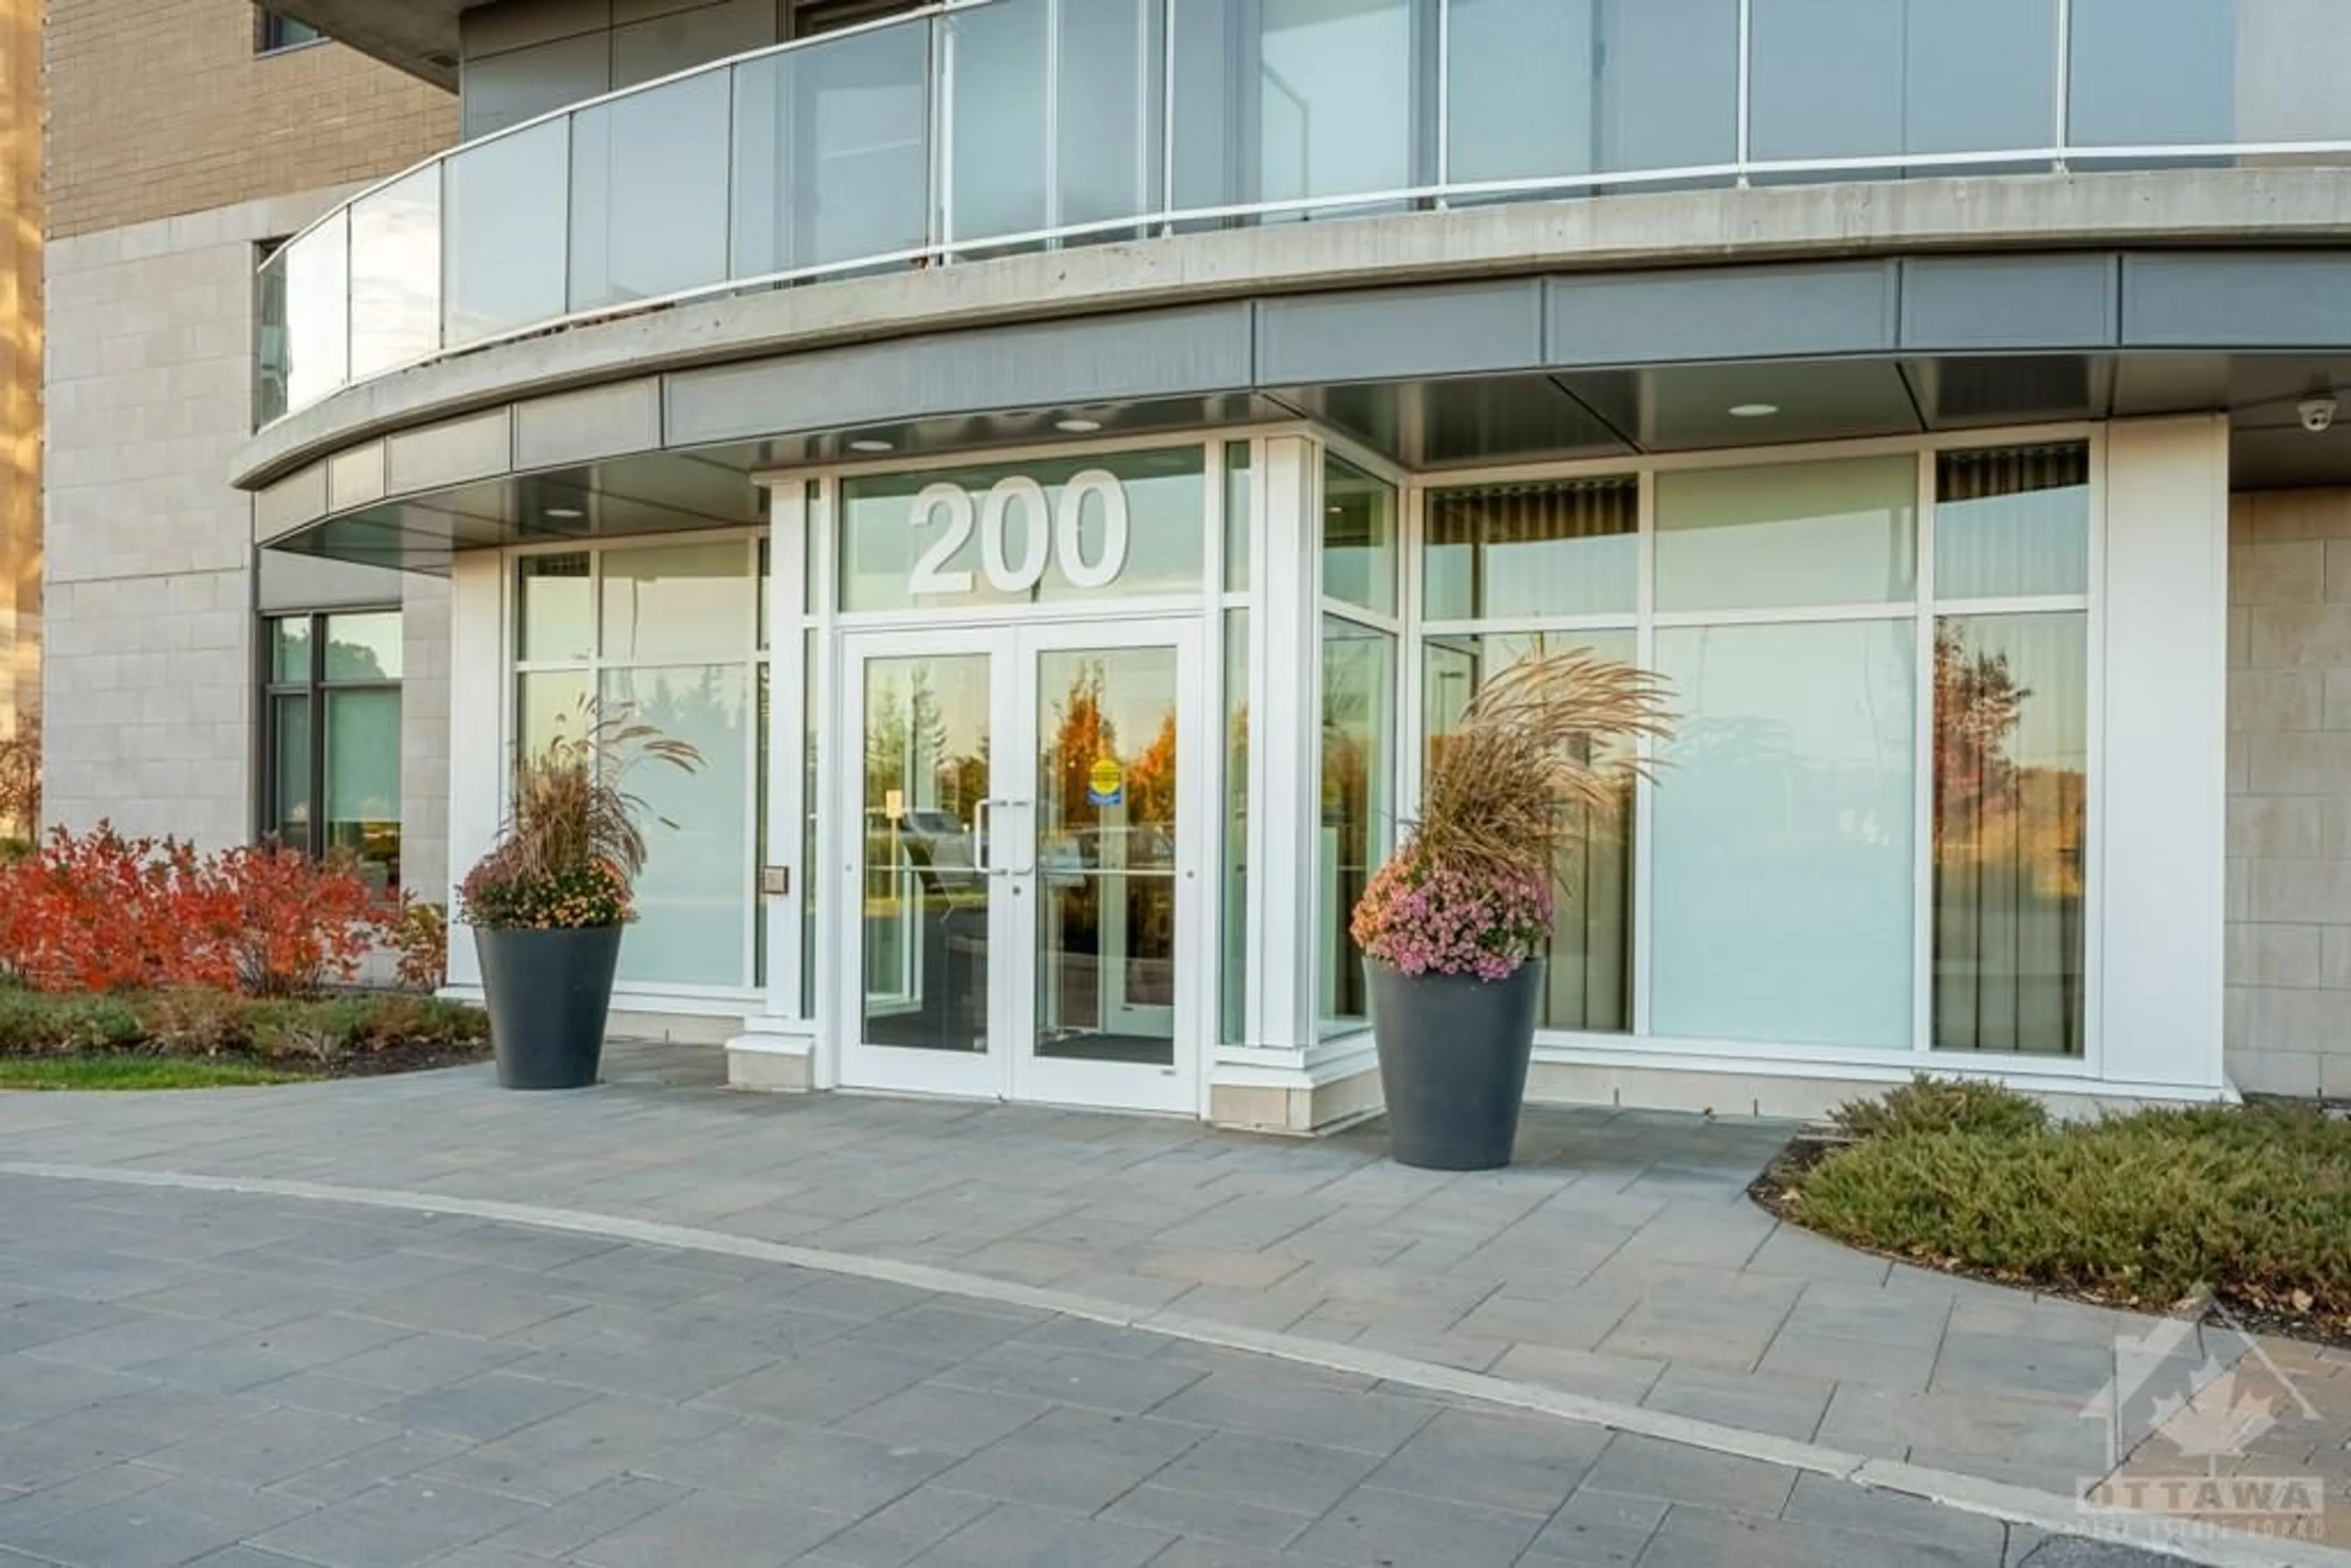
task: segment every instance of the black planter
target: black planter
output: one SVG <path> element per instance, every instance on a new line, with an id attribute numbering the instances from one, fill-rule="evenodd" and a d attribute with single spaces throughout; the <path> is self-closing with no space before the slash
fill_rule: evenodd
<path id="1" fill-rule="evenodd" d="M 597 1081 L 622 926 L 618 925 L 559 930 L 474 928 L 500 1086 L 517 1090 L 559 1090 L 592 1086 Z"/>
<path id="2" fill-rule="evenodd" d="M 1451 975 L 1409 976 L 1376 961 L 1367 961 L 1374 1027 L 1395 1160 L 1404 1165 L 1438 1170 L 1495 1169 L 1510 1164 L 1520 1112 L 1545 967 L 1536 959 L 1500 982 Z"/>

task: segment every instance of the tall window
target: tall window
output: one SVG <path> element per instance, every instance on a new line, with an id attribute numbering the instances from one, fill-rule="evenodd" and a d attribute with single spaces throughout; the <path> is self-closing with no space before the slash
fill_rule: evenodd
<path id="1" fill-rule="evenodd" d="M 2089 495 L 2086 448 L 2072 444 L 1947 454 L 1938 461 L 1935 525 L 1933 1044 L 1945 1050 L 2081 1055 L 2085 1030 L 2085 911 L 2088 687 L 2087 582 Z"/>
<path id="2" fill-rule="evenodd" d="M 268 665 L 265 694 L 264 822 L 277 841 L 317 856 L 349 855 L 371 884 L 386 892 L 401 886 L 401 740 L 402 618 L 398 610 L 303 614 L 271 618 L 264 623 Z"/>
<path id="3" fill-rule="evenodd" d="M 622 952 L 619 976 L 638 984 L 737 988 L 753 977 L 758 717 L 758 575 L 756 538 L 737 537 L 522 556 L 516 579 L 517 670 L 515 745 L 529 752 L 559 734 L 579 734 L 584 711 L 620 712 L 698 749 L 702 766 L 692 773 L 649 764 L 629 777 L 649 841 L 648 863 L 636 887 L 641 919 Z"/>
<path id="4" fill-rule="evenodd" d="M 1551 480 L 1433 492 L 1427 498 L 1423 549 L 1424 618 L 1422 697 L 1425 743 L 1431 759 L 1444 747 L 1480 685 L 1526 657 L 1579 647 L 1629 664 L 1636 655 L 1638 481 L 1629 476 Z M 1613 819 L 1590 821 L 1556 872 L 1562 895 L 1550 949 L 1541 1023 L 1546 1028 L 1621 1033 L 1632 1029 L 1632 791 L 1628 786 Z"/>
<path id="5" fill-rule="evenodd" d="M 1398 542 L 1396 494 L 1391 486 L 1333 456 L 1326 459 L 1323 476 L 1321 799 L 1317 847 L 1316 922 L 1321 1030 L 1328 1036 L 1355 1030 L 1370 1016 L 1361 951 L 1348 931 L 1353 906 L 1393 842 Z"/>
<path id="6" fill-rule="evenodd" d="M 321 41 L 326 37 L 322 31 L 308 23 L 287 16 L 269 8 L 256 6 L 256 52 L 261 54 L 274 53 Z"/>

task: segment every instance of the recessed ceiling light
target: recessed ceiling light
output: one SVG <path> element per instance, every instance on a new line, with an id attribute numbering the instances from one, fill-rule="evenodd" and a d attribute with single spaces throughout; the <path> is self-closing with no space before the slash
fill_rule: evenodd
<path id="1" fill-rule="evenodd" d="M 580 518 L 585 515 L 580 508 L 572 507 L 549 507 L 545 509 L 545 514 L 549 518 L 563 520 L 575 520 Z"/>
<path id="2" fill-rule="evenodd" d="M 861 438 L 852 440 L 848 443 L 849 449 L 854 452 L 866 454 L 887 453 L 893 450 L 893 443 L 877 438 Z"/>
<path id="3" fill-rule="evenodd" d="M 1071 417 L 1055 421 L 1055 429 L 1073 434 L 1084 434 L 1098 432 L 1102 428 L 1101 421 L 1080 417 Z"/>
<path id="4" fill-rule="evenodd" d="M 1777 414 L 1780 411 L 1779 405 L 1767 402 L 1745 402 L 1731 406 L 1727 412 L 1733 417 L 1747 419 L 1769 417 Z"/>

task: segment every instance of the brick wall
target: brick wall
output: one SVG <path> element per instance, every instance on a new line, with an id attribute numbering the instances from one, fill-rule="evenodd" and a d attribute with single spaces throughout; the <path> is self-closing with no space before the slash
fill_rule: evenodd
<path id="1" fill-rule="evenodd" d="M 2351 1096 L 2351 489 L 2252 493 L 2233 497 L 2231 520 L 2226 1051 L 2230 1074 L 2242 1090 Z"/>
<path id="2" fill-rule="evenodd" d="M 49 0 L 47 37 L 49 234 L 67 236 L 287 193 L 379 178 L 455 143 L 458 123 L 455 98 L 331 42 L 256 57 L 254 9 L 248 0 Z"/>

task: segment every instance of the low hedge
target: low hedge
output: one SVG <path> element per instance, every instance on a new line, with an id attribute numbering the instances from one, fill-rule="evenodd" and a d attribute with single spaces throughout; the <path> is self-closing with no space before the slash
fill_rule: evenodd
<path id="1" fill-rule="evenodd" d="M 206 988 L 138 993 L 65 994 L 0 988 L 0 1057 L 113 1053 L 193 1058 L 231 1057 L 331 1068 L 393 1056 L 457 1059 L 478 1052 L 487 1039 L 486 1019 L 476 1007 L 404 993 L 358 993 L 311 999 L 261 998 Z"/>
<path id="2" fill-rule="evenodd" d="M 2205 1293 L 2254 1313 L 2313 1321 L 2334 1334 L 2351 1325 L 2351 1125 L 2295 1103 L 2153 1109 L 2073 1124 L 2050 1124 L 2038 1103 L 2005 1089 L 1922 1083 L 1844 1109 L 1836 1119 L 1857 1141 L 1771 1183 L 1784 1216 L 1845 1241 L 1922 1261 L 2159 1312 Z"/>

